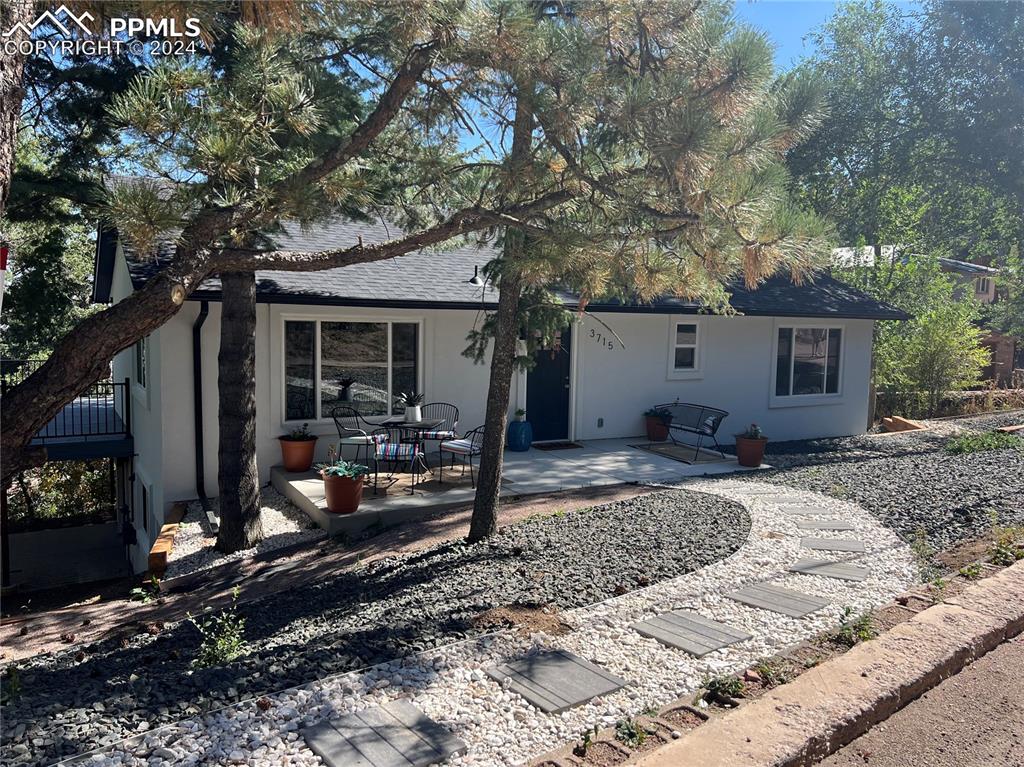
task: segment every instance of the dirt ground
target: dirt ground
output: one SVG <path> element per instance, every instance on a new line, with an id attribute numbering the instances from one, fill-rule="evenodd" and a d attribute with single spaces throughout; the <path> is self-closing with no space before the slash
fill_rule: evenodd
<path id="1" fill-rule="evenodd" d="M 3 606 L 5 616 L 0 627 L 0 663 L 107 637 L 114 630 L 143 631 L 151 623 L 177 621 L 206 607 L 229 603 L 233 587 L 240 588 L 240 602 L 257 599 L 269 591 L 278 591 L 336 575 L 340 570 L 363 566 L 377 559 L 414 552 L 467 535 L 473 507 L 469 505 L 438 512 L 426 518 L 388 529 L 370 538 L 349 542 L 322 541 L 296 549 L 273 552 L 162 582 L 163 596 L 160 601 L 143 604 L 126 600 L 130 582 L 105 583 L 101 588 L 56 590 L 48 594 L 4 597 Z M 632 485 L 614 485 L 503 500 L 499 510 L 499 525 L 507 525 L 533 516 L 578 509 L 635 497 L 657 489 Z"/>
<path id="2" fill-rule="evenodd" d="M 992 651 L 819 764 L 823 767 L 1020 767 L 1024 764 L 1024 694 L 1019 683 L 1024 676 L 1024 636 L 1019 636 Z"/>

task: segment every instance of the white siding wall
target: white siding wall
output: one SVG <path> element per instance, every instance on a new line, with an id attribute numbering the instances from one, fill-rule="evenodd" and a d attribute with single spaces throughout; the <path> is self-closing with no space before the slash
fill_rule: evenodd
<path id="1" fill-rule="evenodd" d="M 426 400 L 450 401 L 460 408 L 460 427 L 467 430 L 483 423 L 488 369 L 462 356 L 467 334 L 477 316 L 471 311 L 349 309 L 337 307 L 286 306 L 257 304 L 257 458 L 262 481 L 268 481 L 270 467 L 281 462 L 277 437 L 293 426 L 284 422 L 283 403 L 283 323 L 286 319 L 357 320 L 415 320 L 423 322 L 421 367 Z M 175 362 L 162 367 L 162 397 L 165 416 L 160 442 L 164 510 L 175 501 L 196 498 L 195 484 L 192 367 L 192 327 L 199 311 L 199 303 L 191 301 L 159 333 L 164 358 Z M 212 301 L 202 332 L 204 437 L 206 492 L 211 497 L 217 496 L 217 452 L 218 444 L 217 357 L 219 348 L 220 304 Z M 336 432 L 333 421 L 310 422 L 310 431 L 321 436 L 317 449 L 317 460 L 323 460 Z M 519 394 L 513 385 L 513 404 Z"/>
<path id="2" fill-rule="evenodd" d="M 866 430 L 872 323 L 865 320 L 844 320 L 827 324 L 843 328 L 841 395 L 811 405 L 787 406 L 771 400 L 774 341 L 779 325 L 792 326 L 794 321 L 770 318 L 604 314 L 599 318 L 613 328 L 627 346 L 609 349 L 590 336 L 590 330 L 607 335 L 605 328 L 589 316 L 579 320 L 573 335 L 574 373 L 571 436 L 576 439 L 631 437 L 643 434 L 642 411 L 654 404 L 678 400 L 713 405 L 731 412 L 721 431 L 723 444 L 750 422 L 758 422 L 774 440 L 853 434 Z M 282 334 L 284 318 L 335 320 L 414 320 L 422 322 L 421 361 L 423 390 L 428 400 L 453 402 L 461 409 L 460 427 L 465 431 L 483 423 L 489 369 L 462 356 L 467 333 L 479 319 L 476 311 L 362 309 L 258 304 L 257 309 L 257 450 L 261 479 L 268 482 L 269 468 L 281 461 L 277 437 L 290 427 L 283 420 Z M 174 318 L 149 338 L 149 385 L 145 391 L 133 387 L 132 420 L 137 454 L 135 500 L 139 507 L 139 481 L 150 487 L 152 513 L 147 541 L 138 518 L 140 541 L 132 557 L 137 569 L 144 569 L 147 552 L 172 502 L 196 498 L 192 366 L 192 327 L 201 305 L 190 300 Z M 202 332 L 203 396 L 206 493 L 217 496 L 217 358 L 219 346 L 220 304 L 213 302 Z M 681 379 L 669 372 L 669 339 L 674 320 L 700 323 L 700 373 Z M 134 349 L 128 349 L 114 358 L 114 378 L 134 377 Z M 323 459 L 336 432 L 330 420 L 309 425 L 321 437 L 316 458 Z M 118 257 L 112 294 L 116 301 L 132 291 L 123 260 Z M 514 379 L 510 411 L 525 403 L 525 373 Z"/>
<path id="3" fill-rule="evenodd" d="M 871 320 L 797 321 L 780 318 L 751 317 L 632 315 L 615 313 L 598 315 L 626 344 L 609 349 L 590 336 L 591 329 L 607 337 L 607 330 L 592 317 L 584 317 L 575 332 L 576 382 L 574 439 L 636 436 L 643 433 L 642 412 L 652 405 L 676 400 L 720 407 L 730 412 L 720 431 L 720 442 L 731 444 L 731 436 L 756 421 L 771 439 L 782 440 L 861 433 L 866 430 L 870 371 L 872 324 Z M 772 401 L 774 342 L 778 327 L 796 324 L 841 326 L 843 330 L 840 396 L 821 398 L 815 405 L 794 406 L 809 399 L 790 398 L 794 404 L 788 406 Z M 675 322 L 698 322 L 700 371 L 687 379 L 672 378 L 669 371 L 670 334 Z"/>
<path id="4" fill-rule="evenodd" d="M 165 419 L 164 389 L 161 385 L 163 367 L 162 341 L 176 334 L 165 327 L 158 330 L 149 337 L 147 352 L 147 384 L 144 389 L 138 385 L 136 374 L 136 351 L 134 346 L 122 351 L 113 359 L 113 377 L 115 381 L 131 379 L 129 390 L 132 429 L 136 454 L 133 461 L 134 481 L 131 485 L 135 515 L 133 521 L 137 534 L 137 544 L 130 549 L 130 559 L 136 571 L 146 570 L 149 550 L 161 527 L 167 502 L 163 469 L 164 425 L 169 419 Z M 116 302 L 132 292 L 131 281 L 119 247 L 112 284 L 112 296 Z M 142 516 L 142 487 L 147 488 L 149 517 L 144 523 Z"/>

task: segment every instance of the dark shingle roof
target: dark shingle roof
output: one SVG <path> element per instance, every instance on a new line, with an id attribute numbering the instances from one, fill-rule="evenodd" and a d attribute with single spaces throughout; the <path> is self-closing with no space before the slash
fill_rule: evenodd
<path id="1" fill-rule="evenodd" d="M 268 303 L 437 308 L 477 308 L 496 305 L 497 291 L 489 286 L 485 289 L 468 283 L 477 267 L 481 269 L 495 255 L 494 245 L 471 242 L 451 249 L 420 251 L 393 259 L 313 272 L 263 271 L 257 272 L 257 300 Z M 782 277 L 773 277 L 753 291 L 738 285 L 731 288 L 733 307 L 742 314 L 767 316 L 907 319 L 906 313 L 881 303 L 824 273 L 799 286 Z M 400 237 L 400 229 L 381 223 L 337 220 L 305 231 L 290 222 L 274 240 L 277 247 L 306 253 L 350 246 L 362 239 L 366 245 Z M 591 302 L 588 309 L 595 311 L 658 313 L 698 313 L 702 306 L 689 300 L 667 297 L 648 304 L 625 304 L 618 302 Z M 144 260 L 129 258 L 129 269 L 137 289 L 161 266 L 162 258 Z M 190 296 L 194 300 L 219 300 L 220 282 L 212 277 Z M 573 307 L 575 296 L 563 295 L 562 300 Z"/>
<path id="2" fill-rule="evenodd" d="M 941 266 L 949 270 L 967 274 L 994 275 L 998 273 L 998 269 L 983 265 L 945 257 L 939 257 L 938 260 Z"/>

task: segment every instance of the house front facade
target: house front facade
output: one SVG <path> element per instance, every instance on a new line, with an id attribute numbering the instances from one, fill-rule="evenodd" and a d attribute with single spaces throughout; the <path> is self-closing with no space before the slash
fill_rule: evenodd
<path id="1" fill-rule="evenodd" d="M 730 412 L 718 436 L 725 445 L 750 423 L 757 423 L 773 441 L 862 433 L 868 426 L 873 323 L 880 319 L 900 319 L 904 315 L 826 277 L 800 286 L 775 278 L 753 291 L 736 288 L 731 299 L 740 316 L 702 314 L 698 306 L 672 297 L 648 305 L 590 304 L 546 348 L 536 352 L 533 369 L 514 374 L 510 410 L 526 409 L 536 441 L 624 438 L 643 435 L 643 412 L 653 405 L 675 401 L 705 404 Z M 316 273 L 258 273 L 256 339 L 257 457 L 262 482 L 281 458 L 277 437 L 305 423 L 318 436 L 317 459 L 323 459 L 338 435 L 330 413 L 339 405 L 354 406 L 370 423 L 403 411 L 397 395 L 408 390 L 423 393 L 427 402 L 448 402 L 458 407 L 460 432 L 483 424 L 489 369 L 464 355 L 468 335 L 497 303 L 497 290 L 472 278 L 492 256 L 488 249 L 471 246 L 442 252 L 421 252 L 387 262 L 353 266 Z M 197 291 L 173 320 L 115 359 L 115 377 L 132 379 L 134 445 L 134 513 L 139 542 L 134 559 L 139 569 L 172 503 L 217 493 L 217 360 L 220 325 L 219 285 L 214 279 Z M 140 287 L 160 263 L 133 258 L 108 232 L 97 251 L 96 299 L 118 301 Z M 314 250 L 395 236 L 380 226 L 339 222 L 312 233 L 289 230 L 288 248 Z"/>

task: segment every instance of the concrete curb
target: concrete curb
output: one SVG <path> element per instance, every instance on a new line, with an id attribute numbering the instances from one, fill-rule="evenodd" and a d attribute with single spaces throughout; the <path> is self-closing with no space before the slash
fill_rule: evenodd
<path id="1" fill-rule="evenodd" d="M 710 721 L 636 762 L 644 767 L 675 767 L 692 764 L 704 767 L 805 767 L 834 752 L 990 650 L 1024 630 L 1024 560 L 968 588 L 957 597 L 923 611 L 878 637 L 800 675 L 797 679 L 723 717 Z"/>

